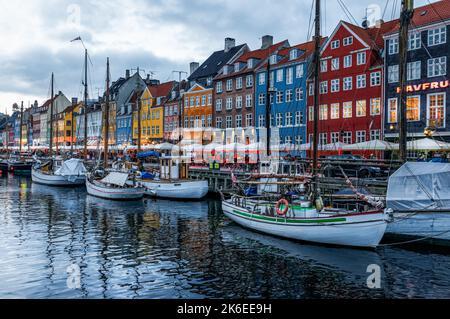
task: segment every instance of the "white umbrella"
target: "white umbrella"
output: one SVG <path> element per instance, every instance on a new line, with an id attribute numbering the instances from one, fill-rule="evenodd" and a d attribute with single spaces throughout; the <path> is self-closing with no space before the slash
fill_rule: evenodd
<path id="1" fill-rule="evenodd" d="M 407 148 L 411 150 L 419 150 L 438 151 L 450 151 L 450 143 L 448 143 L 431 139 L 427 138 L 423 138 L 425 139 L 422 139 L 411 141 L 407 143 Z"/>
<path id="2" fill-rule="evenodd" d="M 369 150 L 384 151 L 389 150 L 398 149 L 398 144 L 392 143 L 385 141 L 375 139 L 377 140 L 372 140 L 364 142 L 348 145 L 343 147 L 344 150 Z"/>

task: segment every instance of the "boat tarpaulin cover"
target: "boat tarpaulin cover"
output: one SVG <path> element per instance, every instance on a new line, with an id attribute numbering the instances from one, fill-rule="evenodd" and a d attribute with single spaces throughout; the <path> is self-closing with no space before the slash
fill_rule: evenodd
<path id="1" fill-rule="evenodd" d="M 129 175 L 126 173 L 114 172 L 110 172 L 106 177 L 101 180 L 102 183 L 107 184 L 117 185 L 118 186 L 123 187 L 128 179 Z"/>
<path id="2" fill-rule="evenodd" d="M 401 167 L 390 177 L 388 185 L 386 200 L 388 208 L 404 211 L 407 210 L 432 209 L 441 209 L 450 208 L 450 164 L 442 163 L 412 162 L 408 162 Z"/>
<path id="3" fill-rule="evenodd" d="M 67 176 L 71 176 L 75 175 L 76 176 L 83 175 L 86 173 L 86 169 L 81 159 L 70 159 L 70 160 L 64 161 L 62 165 L 55 173 L 55 175 Z"/>

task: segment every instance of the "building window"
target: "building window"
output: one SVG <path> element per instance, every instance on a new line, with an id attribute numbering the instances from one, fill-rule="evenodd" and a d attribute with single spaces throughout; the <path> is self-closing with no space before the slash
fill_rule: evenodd
<path id="1" fill-rule="evenodd" d="M 352 67 L 352 55 L 348 55 L 344 57 L 344 68 L 347 68 Z"/>
<path id="2" fill-rule="evenodd" d="M 314 96 L 314 83 L 310 83 L 312 84 L 309 84 L 309 96 Z"/>
<path id="3" fill-rule="evenodd" d="M 236 109 L 241 109 L 243 104 L 243 101 L 242 96 L 237 96 L 236 99 Z"/>
<path id="4" fill-rule="evenodd" d="M 365 74 L 359 75 L 358 74 L 357 79 L 356 84 L 357 82 L 357 87 L 358 89 L 365 88 L 366 86 L 366 75 Z"/>
<path id="5" fill-rule="evenodd" d="M 260 105 L 264 105 L 266 104 L 266 100 L 265 95 L 264 93 L 260 93 L 258 99 L 259 106 Z"/>
<path id="6" fill-rule="evenodd" d="M 442 76 L 446 75 L 447 62 L 447 58 L 448 57 L 444 56 L 442 57 L 430 59 L 428 61 L 428 77 Z"/>
<path id="7" fill-rule="evenodd" d="M 308 111 L 308 121 L 313 121 L 314 119 L 314 108 L 313 106 L 309 106 Z"/>
<path id="8" fill-rule="evenodd" d="M 265 83 L 266 77 L 265 75 L 267 74 L 263 73 L 260 73 L 258 76 L 259 81 L 259 85 L 264 85 Z"/>
<path id="9" fill-rule="evenodd" d="M 340 88 L 340 80 L 338 79 L 333 79 L 335 80 L 331 80 L 331 92 L 339 92 Z"/>
<path id="10" fill-rule="evenodd" d="M 296 101 L 302 101 L 304 98 L 304 92 L 302 88 L 296 88 Z"/>
<path id="11" fill-rule="evenodd" d="M 241 128 L 242 126 L 242 115 L 238 114 L 238 116 L 237 114 L 235 120 L 236 126 L 236 128 Z"/>
<path id="12" fill-rule="evenodd" d="M 286 100 L 287 104 L 288 102 L 292 102 L 292 100 L 293 94 L 292 89 L 288 89 L 290 90 L 286 90 Z"/>
<path id="13" fill-rule="evenodd" d="M 290 51 L 290 60 L 292 60 L 297 59 L 298 55 L 297 53 L 298 53 L 296 49 L 294 49 Z"/>
<path id="14" fill-rule="evenodd" d="M 362 65 L 366 64 L 366 52 L 361 52 L 357 53 L 357 65 Z"/>
<path id="15" fill-rule="evenodd" d="M 275 63 L 276 65 L 278 58 L 276 57 L 278 56 L 274 54 L 274 56 L 273 54 L 270 58 L 270 64 L 274 65 Z"/>
<path id="16" fill-rule="evenodd" d="M 327 94 L 328 92 L 328 81 L 324 81 L 320 83 L 320 94 Z"/>
<path id="17" fill-rule="evenodd" d="M 232 128 L 232 116 L 226 116 L 226 128 Z"/>
<path id="18" fill-rule="evenodd" d="M 340 47 L 340 41 L 338 40 L 334 40 L 336 41 L 332 41 L 331 44 L 331 49 L 336 49 Z"/>
<path id="19" fill-rule="evenodd" d="M 373 98 L 371 99 L 370 100 L 370 114 L 371 116 L 380 115 L 381 109 L 381 98 Z"/>
<path id="20" fill-rule="evenodd" d="M 353 37 L 351 36 L 349 37 L 347 37 L 343 39 L 343 45 L 346 46 L 353 44 Z"/>
<path id="21" fill-rule="evenodd" d="M 194 107 L 194 101 L 195 101 L 194 97 L 191 97 L 190 100 L 190 107 Z"/>
<path id="22" fill-rule="evenodd" d="M 200 105 L 200 98 L 198 95 L 196 98 L 196 107 L 199 107 Z"/>
<path id="23" fill-rule="evenodd" d="M 293 68 L 291 67 L 292 68 L 287 68 L 286 71 L 286 84 L 292 84 L 293 82 Z"/>
<path id="24" fill-rule="evenodd" d="M 240 78 L 236 78 L 236 89 L 242 89 L 242 86 L 243 82 L 242 77 L 238 77 Z"/>
<path id="25" fill-rule="evenodd" d="M 216 85 L 216 93 L 222 93 L 222 82 L 217 82 Z"/>
<path id="26" fill-rule="evenodd" d="M 206 96 L 203 95 L 201 99 L 202 101 L 201 105 L 202 103 L 202 106 L 204 106 L 206 105 Z"/>
<path id="27" fill-rule="evenodd" d="M 408 49 L 409 51 L 414 50 L 421 48 L 421 33 L 419 32 L 414 32 L 409 34 L 408 45 Z"/>
<path id="28" fill-rule="evenodd" d="M 293 122 L 292 124 L 293 117 L 291 112 L 287 112 L 285 116 L 285 126 L 292 126 Z"/>
<path id="29" fill-rule="evenodd" d="M 333 58 L 331 61 L 331 70 L 334 71 L 339 70 L 340 65 L 340 61 L 339 58 Z"/>
<path id="30" fill-rule="evenodd" d="M 283 103 L 283 91 L 277 91 L 276 94 L 276 103 L 278 104 Z"/>
<path id="31" fill-rule="evenodd" d="M 190 119 L 190 127 L 193 128 L 194 128 L 194 116 L 191 116 Z"/>
<path id="32" fill-rule="evenodd" d="M 406 104 L 407 112 L 407 120 L 410 121 L 419 121 L 420 119 L 420 96 L 410 96 L 408 97 L 407 98 Z"/>
<path id="33" fill-rule="evenodd" d="M 212 96 L 210 93 L 208 96 L 208 105 L 212 105 Z"/>
<path id="34" fill-rule="evenodd" d="M 366 131 L 357 131 L 356 134 L 356 143 L 362 143 L 366 141 Z"/>
<path id="35" fill-rule="evenodd" d="M 356 101 L 356 117 L 365 117 L 366 115 L 366 100 L 360 100 Z"/>
<path id="36" fill-rule="evenodd" d="M 330 118 L 333 119 L 339 119 L 339 113 L 340 104 L 338 103 L 333 103 L 332 105 L 331 103 Z"/>
<path id="37" fill-rule="evenodd" d="M 283 80 L 283 78 L 284 74 L 283 69 L 279 69 L 278 71 L 277 69 L 276 76 L 277 82 L 282 82 Z"/>
<path id="38" fill-rule="evenodd" d="M 389 55 L 397 54 L 399 51 L 399 39 L 397 36 L 396 38 L 390 39 L 388 45 L 388 51 Z"/>
<path id="39" fill-rule="evenodd" d="M 246 115 L 246 127 L 250 127 L 253 126 L 253 118 L 251 113 L 247 114 Z"/>
<path id="40" fill-rule="evenodd" d="M 295 144 L 298 145 L 302 145 L 303 143 L 303 137 L 300 135 L 296 135 L 295 138 Z"/>
<path id="41" fill-rule="evenodd" d="M 265 127 L 265 115 L 259 115 L 258 122 L 258 126 L 261 127 Z"/>
<path id="42" fill-rule="evenodd" d="M 432 46 L 441 44 L 446 43 L 446 26 L 442 27 L 440 27 L 435 29 L 429 30 L 428 31 L 428 46 Z"/>
<path id="43" fill-rule="evenodd" d="M 247 108 L 253 107 L 252 106 L 252 94 L 247 94 L 246 96 L 246 100 L 245 104 Z"/>
<path id="44" fill-rule="evenodd" d="M 231 110 L 233 107 L 233 102 L 232 97 L 228 97 L 226 101 L 226 108 L 227 110 Z"/>
<path id="45" fill-rule="evenodd" d="M 272 87 L 274 87 L 274 72 L 270 72 L 270 77 L 269 82 L 270 82 L 269 86 Z"/>
<path id="46" fill-rule="evenodd" d="M 216 111 L 222 111 L 222 99 L 217 99 L 216 102 Z"/>
<path id="47" fill-rule="evenodd" d="M 303 64 L 301 65 L 297 65 L 296 68 L 296 78 L 302 78 L 304 74 L 304 69 Z"/>
<path id="48" fill-rule="evenodd" d="M 371 130 L 370 133 L 370 139 L 373 140 L 380 140 L 381 138 L 381 131 L 379 130 Z"/>
<path id="49" fill-rule="evenodd" d="M 408 81 L 412 80 L 416 80 L 421 78 L 421 61 L 414 61 L 416 62 L 411 62 L 407 64 L 407 79 Z"/>
<path id="50" fill-rule="evenodd" d="M 246 87 L 248 88 L 253 86 L 253 76 L 251 75 L 247 75 L 246 78 Z"/>
<path id="51" fill-rule="evenodd" d="M 323 72 L 327 72 L 327 67 L 328 61 L 326 60 L 321 60 L 320 65 L 320 71 Z"/>
<path id="52" fill-rule="evenodd" d="M 212 127 L 212 116 L 210 113 L 207 117 L 207 127 Z"/>
<path id="53" fill-rule="evenodd" d="M 372 87 L 375 86 L 380 86 L 381 84 L 381 72 L 372 72 L 370 75 L 370 84 Z"/>
<path id="54" fill-rule="evenodd" d="M 328 105 L 320 105 L 319 120 L 327 120 L 328 118 Z"/>
<path id="55" fill-rule="evenodd" d="M 327 143 L 327 133 L 320 133 L 319 136 L 319 145 L 326 145 Z"/>
<path id="56" fill-rule="evenodd" d="M 345 91 L 352 90 L 352 77 L 345 77 L 344 79 L 343 90 Z"/>
<path id="57" fill-rule="evenodd" d="M 389 105 L 388 112 L 388 123 L 397 123 L 397 102 L 398 102 L 397 98 L 392 98 L 388 100 L 388 107 Z"/>
<path id="58" fill-rule="evenodd" d="M 295 125 L 298 126 L 302 124 L 303 124 L 304 119 L 303 118 L 303 112 L 299 111 L 298 110 L 295 114 Z"/>
<path id="59" fill-rule="evenodd" d="M 279 127 L 283 126 L 283 114 L 281 113 L 277 113 L 276 116 L 276 126 Z"/>
<path id="60" fill-rule="evenodd" d="M 446 93 L 438 93 L 436 94 L 429 94 L 427 97 L 428 100 L 427 121 L 428 126 L 439 128 L 445 127 L 445 123 Z"/>
<path id="61" fill-rule="evenodd" d="M 343 143 L 348 144 L 352 144 L 352 132 L 350 131 L 346 131 L 342 133 L 342 139 Z"/>
<path id="62" fill-rule="evenodd" d="M 338 143 L 339 141 L 339 137 L 340 133 L 338 132 L 332 132 L 331 135 L 331 143 Z"/>
<path id="63" fill-rule="evenodd" d="M 399 81 L 399 65 L 393 65 L 388 67 L 388 83 L 395 83 Z"/>
<path id="64" fill-rule="evenodd" d="M 292 137 L 290 136 L 286 136 L 285 139 L 285 143 L 288 144 L 292 144 Z"/>
<path id="65" fill-rule="evenodd" d="M 343 105 L 343 118 L 352 118 L 352 102 L 344 102 Z"/>
<path id="66" fill-rule="evenodd" d="M 226 90 L 228 91 L 232 91 L 233 87 L 233 81 L 232 79 L 228 79 L 226 82 Z"/>

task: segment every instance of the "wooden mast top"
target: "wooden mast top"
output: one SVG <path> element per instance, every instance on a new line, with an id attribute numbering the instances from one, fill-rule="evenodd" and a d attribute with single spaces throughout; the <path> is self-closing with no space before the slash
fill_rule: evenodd
<path id="1" fill-rule="evenodd" d="M 109 105 L 110 93 L 109 89 L 110 85 L 110 75 L 109 56 L 107 59 L 107 64 L 106 85 L 106 89 L 105 110 L 104 114 L 105 118 L 104 123 L 105 121 L 105 128 L 104 126 L 105 131 L 104 148 L 104 166 L 103 164 L 104 169 L 106 169 L 108 165 L 108 156 L 109 134 Z"/>

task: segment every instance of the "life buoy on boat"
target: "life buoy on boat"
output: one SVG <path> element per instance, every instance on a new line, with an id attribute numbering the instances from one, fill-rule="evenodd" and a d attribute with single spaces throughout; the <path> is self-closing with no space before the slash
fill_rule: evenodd
<path id="1" fill-rule="evenodd" d="M 275 209 L 276 207 L 276 210 L 277 214 L 281 216 L 285 216 L 289 209 L 289 204 L 287 200 L 283 198 L 277 202 Z M 281 205 L 284 205 L 284 209 L 282 210 L 280 210 Z"/>

